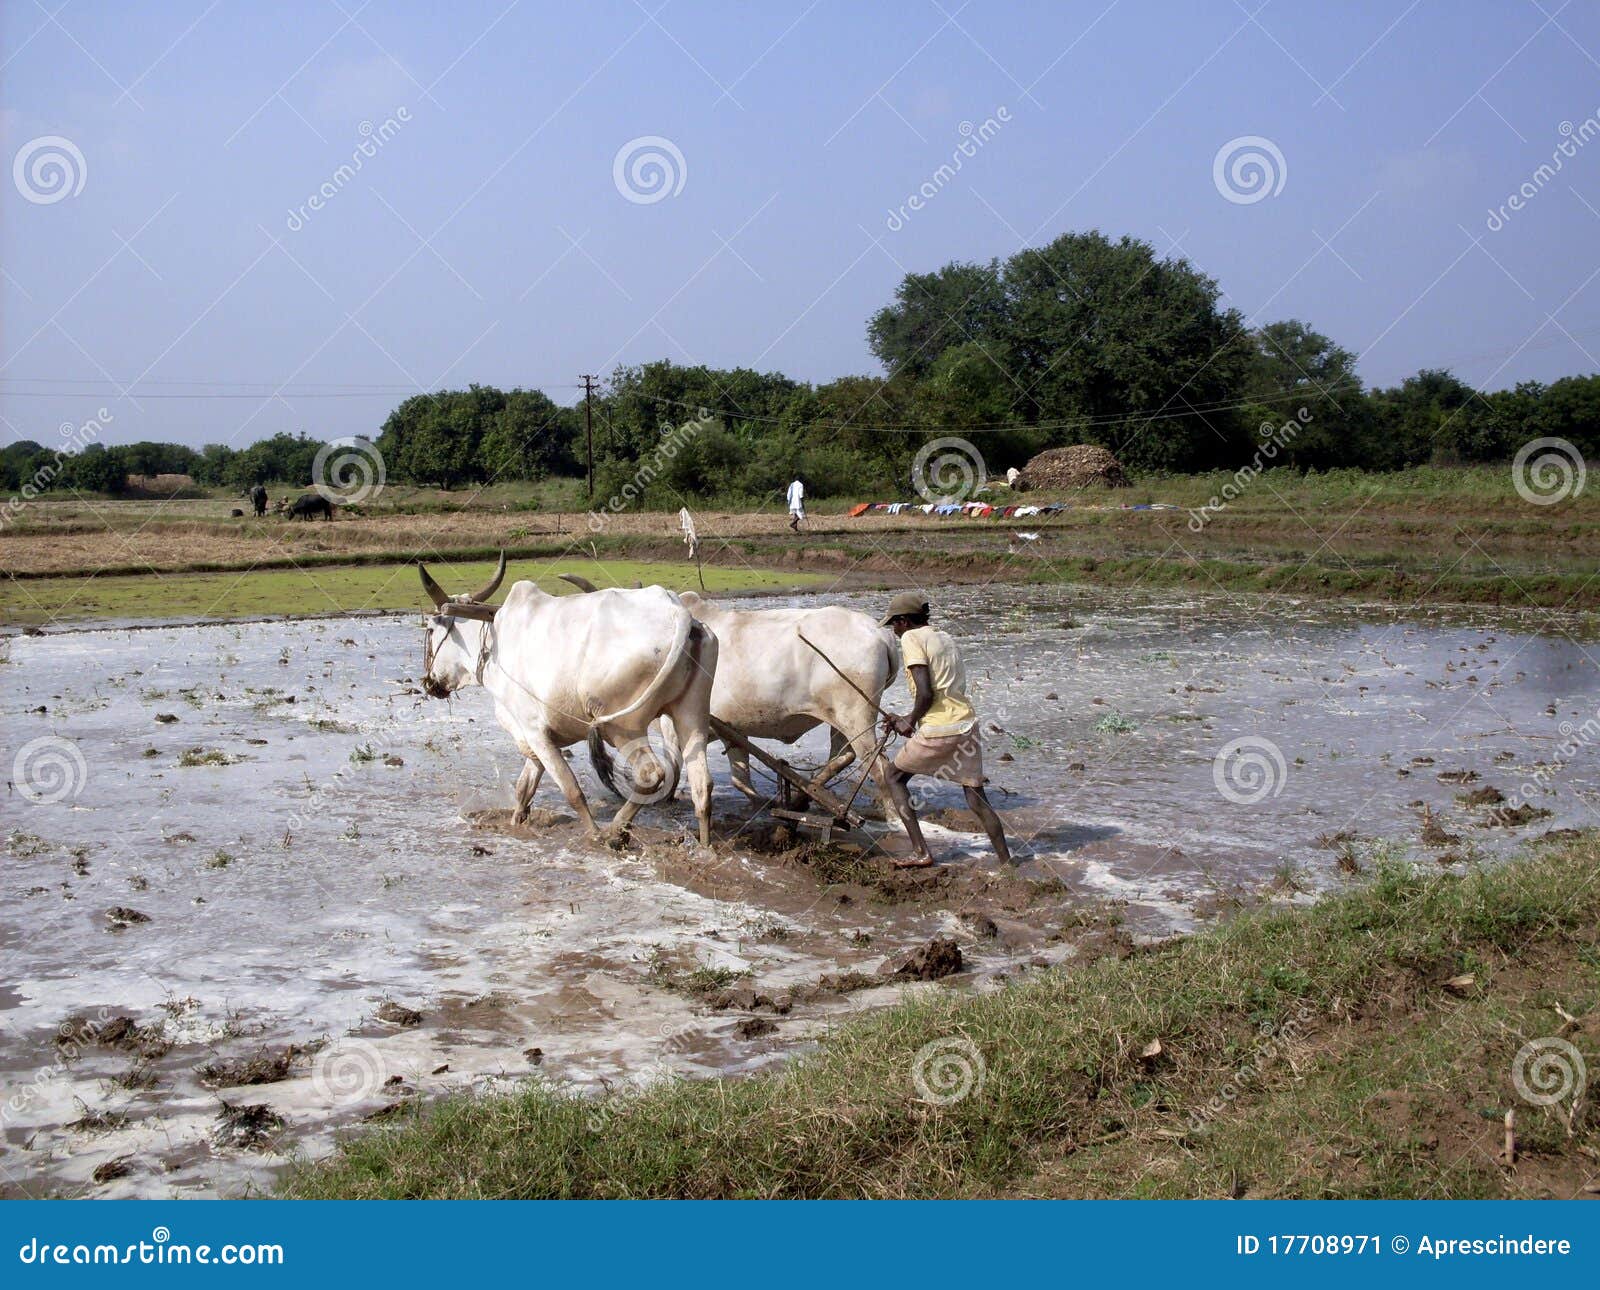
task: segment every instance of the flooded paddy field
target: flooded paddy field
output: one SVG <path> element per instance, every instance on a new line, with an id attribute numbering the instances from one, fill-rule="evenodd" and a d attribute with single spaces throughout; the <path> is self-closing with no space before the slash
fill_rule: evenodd
<path id="1" fill-rule="evenodd" d="M 529 826 L 510 827 L 505 810 L 520 761 L 479 690 L 436 703 L 416 693 L 421 633 L 411 616 L 49 633 L 6 641 L 0 752 L 8 769 L 0 911 L 0 1195 L 235 1195 L 266 1186 L 289 1154 L 326 1151 L 336 1132 L 386 1118 L 415 1098 L 536 1078 L 585 1092 L 667 1077 L 753 1070 L 790 1055 L 837 1018 L 912 990 L 983 988 L 1039 966 L 1130 949 L 1262 900 L 1308 900 L 1393 853 L 1430 865 L 1483 863 L 1549 831 L 1594 825 L 1600 805 L 1600 684 L 1593 618 L 1446 609 L 1411 610 L 1057 588 L 964 587 L 939 596 L 935 618 L 960 640 L 983 725 L 992 796 L 1026 857 L 1016 871 L 998 872 L 982 836 L 963 827 L 959 790 L 929 793 L 930 842 L 949 864 L 903 874 L 844 848 L 807 849 L 746 807 L 716 751 L 718 841 L 709 852 L 694 844 L 688 802 L 645 810 L 633 845 L 614 851 L 582 837 L 548 783 Z M 785 755 L 811 765 L 826 757 L 816 733 Z M 573 758 L 591 802 L 605 801 L 582 756 Z"/>

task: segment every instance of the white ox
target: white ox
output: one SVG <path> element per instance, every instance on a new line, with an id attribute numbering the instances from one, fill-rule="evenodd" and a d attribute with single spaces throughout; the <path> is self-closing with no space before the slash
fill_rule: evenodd
<path id="1" fill-rule="evenodd" d="M 899 671 L 900 657 L 897 638 L 868 615 L 839 607 L 783 608 L 740 610 L 726 608 L 686 590 L 678 598 L 716 637 L 720 651 L 711 696 L 711 713 L 744 735 L 792 743 L 820 724 L 831 728 L 829 774 L 857 761 L 868 762 L 881 790 L 885 790 L 881 763 L 873 757 L 877 744 L 875 728 L 881 696 Z M 753 800 L 764 800 L 751 784 L 748 756 L 735 746 L 726 747 L 734 785 Z M 801 636 L 823 650 L 840 671 L 836 673 Z M 574 575 L 561 575 L 575 585 L 592 592 L 593 585 Z"/>
<path id="2" fill-rule="evenodd" d="M 668 795 L 676 785 L 677 765 L 663 767 L 645 740 L 650 722 L 666 715 L 680 737 L 702 843 L 709 843 L 711 784 L 706 758 L 710 698 L 718 655 L 717 639 L 698 623 L 676 595 L 659 587 L 605 591 L 592 596 L 551 596 L 529 581 L 516 582 L 498 608 L 481 603 L 497 586 L 504 572 L 504 556 L 498 574 L 476 599 L 447 596 L 420 564 L 423 587 L 439 611 L 425 622 L 423 689 L 438 698 L 473 684 L 482 684 L 494 699 L 496 716 L 527 761 L 516 785 L 514 820 L 523 821 L 545 770 L 553 776 L 570 806 L 593 834 L 600 830 L 560 749 L 586 740 L 594 768 L 606 785 L 626 798 L 611 827 L 620 836 L 642 805 Z M 620 749 L 627 778 L 621 790 L 607 743 Z"/>

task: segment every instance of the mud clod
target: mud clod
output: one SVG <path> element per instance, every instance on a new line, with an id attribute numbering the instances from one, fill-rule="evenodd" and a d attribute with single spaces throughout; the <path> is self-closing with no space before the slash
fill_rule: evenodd
<path id="1" fill-rule="evenodd" d="M 1537 820 L 1547 818 L 1552 814 L 1551 810 L 1534 806 L 1528 803 L 1523 803 L 1517 806 L 1500 808 L 1490 811 L 1480 823 L 1479 827 L 1519 827 Z"/>
<path id="2" fill-rule="evenodd" d="M 963 911 L 958 916 L 959 920 L 975 936 L 982 939 L 993 939 L 999 936 L 999 928 L 992 917 L 977 911 Z"/>
<path id="3" fill-rule="evenodd" d="M 131 1155 L 124 1155 L 105 1161 L 94 1169 L 91 1179 L 97 1184 L 103 1184 L 128 1175 L 133 1172 Z"/>
<path id="4" fill-rule="evenodd" d="M 222 1102 L 217 1118 L 218 1124 L 212 1135 L 218 1146 L 257 1150 L 269 1145 L 273 1135 L 285 1125 L 284 1118 L 266 1104 L 237 1106 Z"/>
<path id="5" fill-rule="evenodd" d="M 197 1068 L 196 1074 L 202 1084 L 208 1087 L 239 1087 L 275 1083 L 288 1078 L 293 1061 L 302 1051 L 298 1046 L 291 1045 L 276 1052 L 263 1051 L 247 1058 L 216 1059 Z"/>
<path id="6" fill-rule="evenodd" d="M 735 1027 L 735 1031 L 738 1036 L 745 1039 L 751 1039 L 776 1032 L 778 1028 L 776 1023 L 765 1017 L 753 1016 L 742 1019 Z"/>
<path id="7" fill-rule="evenodd" d="M 121 930 L 134 925 L 147 923 L 151 921 L 149 916 L 130 907 L 120 906 L 113 906 L 107 910 L 105 915 L 113 930 Z"/>
<path id="8" fill-rule="evenodd" d="M 937 937 L 924 945 L 888 960 L 880 969 L 880 974 L 915 980 L 936 980 L 960 972 L 964 966 L 960 946 L 951 938 Z"/>
<path id="9" fill-rule="evenodd" d="M 377 1009 L 375 1015 L 379 1021 L 403 1027 L 411 1027 L 420 1024 L 423 1019 L 423 1013 L 392 1000 L 386 1000 Z"/>

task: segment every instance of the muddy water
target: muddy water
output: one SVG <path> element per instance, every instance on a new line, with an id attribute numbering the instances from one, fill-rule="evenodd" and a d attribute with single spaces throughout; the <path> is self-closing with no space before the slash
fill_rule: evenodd
<path id="1" fill-rule="evenodd" d="M 1017 876 L 997 873 L 980 838 L 954 827 L 929 830 L 951 865 L 933 875 L 878 883 L 800 867 L 718 774 L 719 845 L 705 854 L 686 837 L 687 806 L 646 811 L 640 844 L 616 853 L 582 839 L 547 784 L 535 826 L 512 830 L 502 815 L 519 764 L 480 691 L 437 704 L 413 692 L 421 644 L 414 619 L 387 618 L 85 632 L 11 638 L 3 678 L 4 870 L 0 878 L 0 1192 L 7 1194 L 238 1194 L 267 1185 L 289 1153 L 326 1151 L 334 1134 L 422 1096 L 541 1079 L 578 1090 L 758 1066 L 785 1057 L 837 1016 L 931 985 L 819 991 L 827 973 L 866 972 L 937 933 L 959 940 L 974 989 L 1044 964 L 1175 932 L 1260 899 L 1310 899 L 1383 850 L 1467 865 L 1550 830 L 1595 824 L 1600 778 L 1592 746 L 1569 751 L 1600 706 L 1593 621 L 1434 611 L 1399 619 L 1382 610 L 1205 598 L 992 587 L 954 590 L 939 609 L 965 650 L 996 803 L 1030 855 Z M 1472 789 L 1519 790 L 1540 818 L 1509 829 L 1456 799 Z M 735 994 L 712 1000 L 677 987 L 721 974 Z M 791 754 L 817 764 L 826 750 L 814 736 Z M 960 806 L 958 793 L 933 792 L 929 809 Z"/>

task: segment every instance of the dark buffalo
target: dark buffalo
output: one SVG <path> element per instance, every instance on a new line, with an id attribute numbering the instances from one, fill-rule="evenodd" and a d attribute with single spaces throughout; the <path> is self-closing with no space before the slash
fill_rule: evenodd
<path id="1" fill-rule="evenodd" d="M 256 516 L 260 517 L 264 515 L 267 507 L 268 497 L 267 491 L 264 486 L 258 483 L 249 491 L 249 498 Z"/>
<path id="2" fill-rule="evenodd" d="M 297 498 L 288 510 L 289 518 L 309 520 L 319 514 L 327 521 L 331 521 L 333 514 L 333 505 L 327 498 L 317 493 L 306 493 Z"/>

